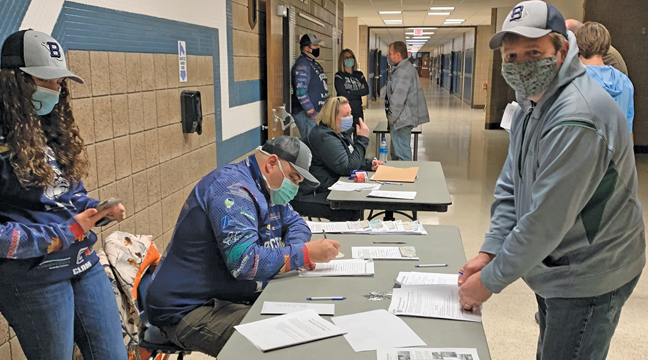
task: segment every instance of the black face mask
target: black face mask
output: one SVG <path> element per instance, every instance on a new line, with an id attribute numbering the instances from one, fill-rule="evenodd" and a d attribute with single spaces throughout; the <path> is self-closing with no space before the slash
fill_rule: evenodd
<path id="1" fill-rule="evenodd" d="M 318 56 L 319 58 L 320 53 L 320 49 L 318 48 L 316 49 L 312 49 L 312 53 L 313 57 L 317 58 Z"/>

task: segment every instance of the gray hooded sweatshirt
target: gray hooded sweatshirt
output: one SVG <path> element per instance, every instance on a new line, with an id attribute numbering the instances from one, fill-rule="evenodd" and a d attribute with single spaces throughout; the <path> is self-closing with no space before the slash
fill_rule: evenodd
<path id="1" fill-rule="evenodd" d="M 498 293 L 520 277 L 539 295 L 545 298 L 569 298 L 598 296 L 617 289 L 640 274 L 645 264 L 645 237 L 642 209 L 637 193 L 637 177 L 632 143 L 625 117 L 609 94 L 587 75 L 584 67 L 579 60 L 575 36 L 569 31 L 570 49 L 555 81 L 537 104 L 519 108 L 514 115 L 508 155 L 495 189 L 495 199 L 491 211 L 491 224 L 481 251 L 497 255 L 482 271 L 482 282 L 489 291 Z"/>

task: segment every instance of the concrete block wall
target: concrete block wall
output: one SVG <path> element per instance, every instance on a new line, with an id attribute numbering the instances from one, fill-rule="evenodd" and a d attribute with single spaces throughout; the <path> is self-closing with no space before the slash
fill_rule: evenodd
<path id="1" fill-rule="evenodd" d="M 491 35 L 491 26 L 489 25 L 477 26 L 476 34 L 475 51 L 474 71 L 473 102 L 473 107 L 480 108 L 485 107 L 486 103 L 487 91 L 482 90 L 482 85 L 488 81 L 488 75 L 490 63 L 491 51 L 488 45 Z"/>
<path id="2" fill-rule="evenodd" d="M 266 42 L 265 1 L 258 1 L 257 16 L 257 24 L 252 28 L 249 23 L 248 18 L 248 0 L 232 0 L 232 31 L 234 70 L 234 81 L 243 81 L 265 79 L 266 63 Z"/>

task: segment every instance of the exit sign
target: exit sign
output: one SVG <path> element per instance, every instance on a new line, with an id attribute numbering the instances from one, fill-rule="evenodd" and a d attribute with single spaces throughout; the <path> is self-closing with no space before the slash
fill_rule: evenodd
<path id="1" fill-rule="evenodd" d="M 416 28 L 418 29 L 414 29 L 414 36 L 422 36 L 423 34 L 423 29 L 421 28 Z"/>

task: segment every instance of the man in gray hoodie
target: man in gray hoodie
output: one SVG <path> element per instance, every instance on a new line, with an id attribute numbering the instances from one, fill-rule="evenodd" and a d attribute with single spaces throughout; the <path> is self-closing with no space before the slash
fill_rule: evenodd
<path id="1" fill-rule="evenodd" d="M 623 306 L 636 285 L 645 263 L 645 239 L 642 209 L 637 193 L 637 177 L 630 133 L 624 115 L 611 97 L 588 76 L 579 58 L 574 34 L 566 30 L 563 17 L 556 8 L 541 1 L 524 1 L 514 7 L 505 20 L 501 31 L 492 37 L 489 47 L 502 50 L 502 75 L 515 91 L 522 106 L 514 115 L 508 155 L 495 189 L 495 200 L 492 206 L 491 225 L 479 254 L 462 267 L 459 280 L 461 305 L 468 309 L 481 305 L 494 293 L 498 293 L 521 277 L 536 294 L 540 317 L 540 335 L 537 354 L 537 360 L 585 359 L 590 360 L 605 359 Z"/>
<path id="2" fill-rule="evenodd" d="M 388 54 L 392 67 L 386 87 L 386 98 L 385 107 L 390 130 L 391 142 L 391 156 L 393 160 L 412 161 L 412 152 L 410 144 L 412 128 L 430 121 L 429 114 L 422 86 L 417 72 L 413 65 L 408 60 L 408 53 L 406 44 L 402 42 L 395 42 L 390 45 Z"/>

